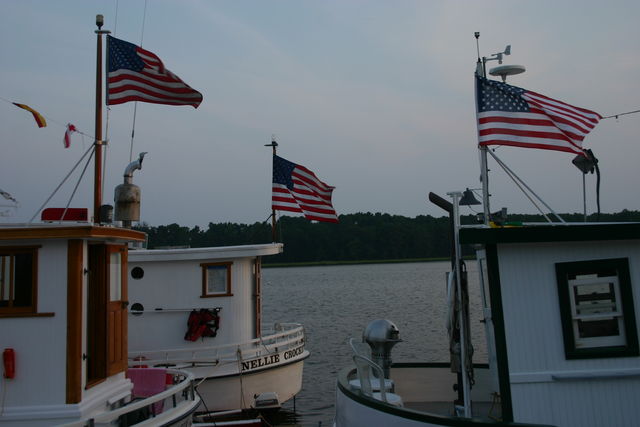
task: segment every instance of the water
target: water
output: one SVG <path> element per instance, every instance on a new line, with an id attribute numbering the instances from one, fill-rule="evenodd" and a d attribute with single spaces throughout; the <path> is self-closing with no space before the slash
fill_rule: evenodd
<path id="1" fill-rule="evenodd" d="M 311 355 L 305 362 L 302 390 L 296 398 L 294 413 L 293 402 L 288 402 L 275 423 L 279 425 L 317 426 L 331 426 L 333 422 L 336 377 L 339 370 L 352 364 L 351 351 L 346 341 L 352 337 L 360 339 L 364 329 L 371 320 L 382 318 L 393 321 L 397 325 L 402 341 L 393 348 L 392 357 L 394 362 L 441 362 L 449 360 L 448 343 L 445 321 L 447 315 L 445 273 L 450 270 L 450 262 L 381 264 L 263 269 L 263 324 L 278 322 L 301 322 L 305 327 L 307 342 L 306 346 Z M 478 306 L 480 300 L 475 261 L 467 265 L 469 273 L 470 311 L 473 344 L 475 349 L 474 362 L 487 362 Z"/>

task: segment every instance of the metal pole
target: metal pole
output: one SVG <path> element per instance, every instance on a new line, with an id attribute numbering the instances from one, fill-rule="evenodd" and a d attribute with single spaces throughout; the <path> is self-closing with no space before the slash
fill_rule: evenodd
<path id="1" fill-rule="evenodd" d="M 490 221 L 489 191 L 489 187 L 488 182 L 489 179 L 488 174 L 487 151 L 488 151 L 487 147 L 480 147 L 480 156 L 481 172 L 482 190 L 483 202 L 484 224 L 488 225 Z"/>
<path id="2" fill-rule="evenodd" d="M 582 177 L 583 189 L 583 208 L 584 218 L 584 222 L 587 222 L 587 216 L 586 197 L 586 183 L 585 176 L 586 178 L 586 173 L 583 173 Z"/>
<path id="3" fill-rule="evenodd" d="M 459 201 L 462 194 L 461 192 L 447 193 L 453 198 L 454 239 L 456 264 L 455 269 L 456 287 L 459 309 L 460 343 L 460 368 L 462 372 L 462 380 L 464 404 L 464 413 L 467 418 L 471 417 L 470 386 L 467 371 L 466 355 L 467 351 L 466 346 L 466 338 L 468 331 L 466 331 L 466 321 L 464 317 L 464 311 L 462 292 L 462 274 L 460 266 L 461 260 L 461 253 L 459 239 L 460 218 L 459 217 Z"/>
<path id="4" fill-rule="evenodd" d="M 479 147 L 482 189 L 483 201 L 483 208 L 484 224 L 488 225 L 490 221 L 490 214 L 488 176 L 487 147 Z M 487 58 L 485 57 L 480 58 L 479 41 L 480 33 L 475 31 L 474 35 L 476 39 L 478 57 L 476 67 L 476 75 L 486 78 L 486 66 Z M 474 94 L 476 101 L 476 119 L 478 114 L 477 107 L 478 103 L 477 96 L 477 87 Z"/>
<path id="5" fill-rule="evenodd" d="M 94 219 L 94 223 L 101 223 L 100 212 L 100 208 L 102 201 L 102 163 L 103 159 L 102 152 L 102 59 L 102 35 L 111 33 L 106 30 L 101 30 L 104 23 L 104 19 L 102 15 L 96 15 L 96 24 L 98 28 L 95 32 L 97 35 L 97 45 L 96 50 L 97 54 L 96 67 L 96 97 L 95 120 L 95 141 L 94 143 L 95 151 L 94 196 L 94 208 L 93 213 Z"/>
<path id="6" fill-rule="evenodd" d="M 275 209 L 272 208 L 272 242 L 276 242 L 277 241 L 276 230 L 277 222 Z M 276 153 L 278 144 L 275 139 L 275 136 L 272 136 L 272 139 L 271 144 L 267 144 L 264 146 L 271 146 L 272 148 L 272 153 L 275 158 L 276 154 Z"/>

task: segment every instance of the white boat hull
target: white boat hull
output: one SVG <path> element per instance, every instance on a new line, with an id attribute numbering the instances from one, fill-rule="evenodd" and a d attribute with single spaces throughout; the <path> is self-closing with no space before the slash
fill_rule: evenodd
<path id="1" fill-rule="evenodd" d="M 207 378 L 197 386 L 197 390 L 203 401 L 198 411 L 221 411 L 231 408 L 246 409 L 253 408 L 256 395 L 269 392 L 275 392 L 280 402 L 284 402 L 294 397 L 301 390 L 304 360 L 300 359 L 296 362 L 268 368 L 248 374 L 232 375 L 228 376 Z"/>

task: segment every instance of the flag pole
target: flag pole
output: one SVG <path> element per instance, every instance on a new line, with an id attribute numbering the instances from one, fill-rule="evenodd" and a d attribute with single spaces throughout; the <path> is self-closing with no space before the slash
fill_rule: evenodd
<path id="1" fill-rule="evenodd" d="M 483 201 L 482 199 L 484 218 L 484 224 L 488 226 L 490 219 L 489 194 L 488 179 L 487 147 L 483 146 L 479 146 L 480 163 L 481 173 L 482 195 Z M 486 58 L 480 58 L 479 43 L 479 39 L 480 33 L 475 31 L 474 35 L 476 39 L 478 59 L 477 57 L 476 71 L 475 74 L 482 77 L 486 78 Z M 474 95 L 476 102 L 476 116 L 478 115 L 477 89 L 476 87 Z"/>
<path id="2" fill-rule="evenodd" d="M 272 216 L 271 214 L 272 222 L 272 242 L 276 242 L 277 241 L 276 236 L 276 224 L 277 222 L 276 217 L 276 213 L 275 208 L 274 210 L 272 206 Z M 270 144 L 265 144 L 265 146 L 269 146 L 272 147 L 272 152 L 273 156 L 276 156 L 276 153 L 278 144 L 275 139 L 275 136 L 272 136 L 272 140 Z M 273 175 L 273 170 L 272 173 Z"/>
<path id="3" fill-rule="evenodd" d="M 101 223 L 100 212 L 100 208 L 102 201 L 102 147 L 103 143 L 102 138 L 102 34 L 110 34 L 110 31 L 101 29 L 104 23 L 104 19 L 103 15 L 96 15 L 96 24 L 98 28 L 95 32 L 97 36 L 97 49 L 96 72 L 96 98 L 95 121 L 95 154 L 94 193 L 94 208 L 93 212 L 94 218 L 94 223 Z"/>

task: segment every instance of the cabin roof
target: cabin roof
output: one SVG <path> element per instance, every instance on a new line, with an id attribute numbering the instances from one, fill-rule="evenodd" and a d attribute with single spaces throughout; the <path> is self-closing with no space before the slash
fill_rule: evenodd
<path id="1" fill-rule="evenodd" d="M 536 225 L 526 224 L 522 226 L 506 227 L 467 227 L 460 228 L 460 242 L 464 244 L 532 243 L 539 242 L 585 241 L 622 240 L 640 239 L 640 223 L 568 223 L 563 224 L 554 224 Z"/>
<path id="2" fill-rule="evenodd" d="M 125 228 L 97 226 L 85 224 L 67 224 L 63 225 L 57 224 L 3 224 L 0 228 L 0 241 L 19 240 L 56 239 L 92 239 L 125 241 L 146 241 L 146 233 Z"/>
<path id="3" fill-rule="evenodd" d="M 283 243 L 269 243 L 267 244 L 259 244 L 232 246 L 209 247 L 195 248 L 133 250 L 129 252 L 129 262 L 158 261 L 196 260 L 213 259 L 221 259 L 251 257 L 280 254 L 283 250 Z"/>

